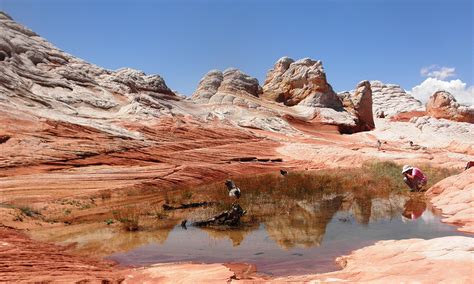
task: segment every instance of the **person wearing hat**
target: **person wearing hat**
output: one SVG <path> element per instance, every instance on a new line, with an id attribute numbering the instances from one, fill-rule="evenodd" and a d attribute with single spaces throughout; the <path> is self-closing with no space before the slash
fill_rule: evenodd
<path id="1" fill-rule="evenodd" d="M 425 174 L 418 168 L 407 165 L 403 165 L 402 173 L 404 177 L 404 182 L 410 187 L 411 191 L 420 191 L 427 183 L 427 178 Z"/>

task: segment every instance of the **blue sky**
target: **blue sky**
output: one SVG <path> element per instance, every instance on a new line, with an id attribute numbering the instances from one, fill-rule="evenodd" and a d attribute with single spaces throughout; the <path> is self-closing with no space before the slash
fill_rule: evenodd
<path id="1" fill-rule="evenodd" d="M 160 74 L 171 88 L 185 94 L 191 94 L 204 74 L 211 69 L 225 69 L 229 67 L 236 67 L 257 78 L 263 83 L 266 73 L 278 58 L 286 55 L 296 59 L 307 57 L 322 60 L 330 83 L 338 91 L 352 89 L 358 81 L 376 79 L 389 83 L 399 84 L 408 90 L 433 76 L 441 80 L 459 79 L 469 86 L 473 85 L 473 0 L 408 0 L 392 1 L 372 0 L 350 1 L 335 0 L 331 1 L 269 1 L 261 0 L 249 1 L 204 0 L 198 1 L 125 1 L 74 0 L 68 1 L 0 0 L 0 9 L 7 12 L 17 21 L 32 29 L 65 51 L 105 68 L 114 69 L 126 66 L 142 70 L 149 74 Z M 420 71 L 429 66 L 432 70 L 441 72 L 450 68 L 445 75 Z"/>

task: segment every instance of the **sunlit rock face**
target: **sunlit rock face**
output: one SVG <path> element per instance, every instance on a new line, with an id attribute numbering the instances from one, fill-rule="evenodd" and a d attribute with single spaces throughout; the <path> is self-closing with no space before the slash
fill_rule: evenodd
<path id="1" fill-rule="evenodd" d="M 443 119 L 438 119 L 428 116 L 424 116 L 422 117 L 416 117 L 411 119 L 410 121 L 420 132 L 428 145 L 433 143 L 443 143 L 446 145 L 455 142 L 459 145 L 465 144 L 469 151 L 472 151 L 474 138 L 474 124 L 465 122 L 459 122 Z M 442 133 L 445 135 L 436 135 Z"/>
<path id="2" fill-rule="evenodd" d="M 366 224 L 390 217 L 395 216 L 401 212 L 402 212 L 408 198 L 401 195 L 392 195 L 387 198 L 362 198 L 358 197 L 348 198 L 346 202 L 348 206 L 347 210 L 355 219 L 358 223 L 362 224 Z"/>
<path id="3" fill-rule="evenodd" d="M 245 106 L 252 108 L 255 108 L 259 105 L 245 99 L 249 97 L 258 97 L 261 93 L 261 88 L 257 79 L 249 76 L 241 71 L 233 68 L 224 71 L 214 70 L 209 71 L 201 80 L 197 89 L 192 96 L 192 100 L 198 103 L 211 104 L 233 104 Z"/>
<path id="4" fill-rule="evenodd" d="M 336 94 L 326 80 L 326 75 L 320 61 L 316 61 L 306 58 L 295 62 L 287 57 L 282 57 L 275 65 L 273 69 L 269 71 L 263 90 L 259 85 L 257 80 L 236 69 L 229 69 L 223 72 L 216 70 L 211 70 L 201 80 L 191 99 L 198 104 L 212 105 L 211 115 L 222 120 L 242 120 L 233 115 L 238 108 L 227 108 L 222 106 L 233 106 L 245 108 L 239 110 L 239 114 L 246 119 L 237 123 L 239 126 L 256 128 L 275 131 L 291 132 L 288 126 L 282 121 L 276 121 L 283 116 L 296 116 L 304 120 L 312 120 L 339 126 L 342 133 L 351 133 L 370 130 L 374 128 L 371 104 L 371 93 L 370 84 L 366 81 L 357 86 L 357 92 L 351 95 L 350 106 L 344 109 L 341 98 Z M 252 109 L 257 110 L 259 113 L 248 113 Z"/>
<path id="5" fill-rule="evenodd" d="M 290 106 L 300 104 L 315 107 L 325 107 L 338 109 L 342 108 L 342 103 L 326 79 L 326 74 L 323 68 L 321 61 L 317 61 L 307 58 L 296 61 L 288 57 L 282 57 L 277 61 L 272 69 L 268 71 L 263 88 L 264 93 L 262 97 L 268 100 L 285 103 L 284 104 Z"/>
<path id="6" fill-rule="evenodd" d="M 390 117 L 399 113 L 419 110 L 423 107 L 420 101 L 416 99 L 411 95 L 407 93 L 401 86 L 394 84 L 386 84 L 380 81 L 370 81 L 372 91 L 373 107 L 373 113 L 378 116 L 385 115 L 383 116 Z"/>
<path id="7" fill-rule="evenodd" d="M 170 90 L 163 79 L 158 75 L 147 75 L 140 71 L 128 68 L 120 69 L 116 71 L 107 70 L 86 62 L 62 51 L 27 28 L 15 22 L 9 17 L 2 13 L 0 17 L 0 106 L 5 110 L 11 109 L 41 117 L 95 127 L 107 132 L 127 136 L 135 136 L 121 127 L 113 127 L 114 123 L 106 123 L 103 119 L 123 119 L 130 120 L 151 117 L 158 117 L 172 113 L 172 105 L 181 99 Z"/>
<path id="8" fill-rule="evenodd" d="M 438 91 L 433 94 L 430 98 L 426 105 L 426 110 L 429 115 L 435 118 L 442 118 L 462 122 L 474 123 L 474 107 L 461 105 L 457 102 L 453 95 L 448 92 L 444 91 Z"/>
<path id="9" fill-rule="evenodd" d="M 368 131 L 374 129 L 375 125 L 373 117 L 372 104 L 372 92 L 370 83 L 367 81 L 362 81 L 357 85 L 354 93 L 346 93 L 342 95 L 344 108 L 353 114 L 357 118 L 356 121 L 357 127 L 359 131 Z"/>

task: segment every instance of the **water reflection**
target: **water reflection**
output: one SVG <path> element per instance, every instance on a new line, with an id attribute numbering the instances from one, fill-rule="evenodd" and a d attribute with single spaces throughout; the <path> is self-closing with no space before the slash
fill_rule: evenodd
<path id="1" fill-rule="evenodd" d="M 311 201 L 295 201 L 289 209 L 287 215 L 278 215 L 270 217 L 264 221 L 269 236 L 279 244 L 282 248 L 287 249 L 297 247 L 311 247 L 320 245 L 325 233 L 327 224 L 330 222 L 334 215 L 340 208 L 343 200 L 343 196 L 324 196 L 319 200 Z"/>
<path id="2" fill-rule="evenodd" d="M 246 225 L 241 227 L 237 229 L 221 228 L 223 229 L 216 228 L 208 228 L 204 227 L 199 229 L 206 231 L 211 238 L 219 240 L 222 239 L 228 239 L 232 242 L 232 246 L 235 247 L 239 246 L 249 234 L 253 231 L 258 229 L 258 223 L 253 225 Z"/>
<path id="3" fill-rule="evenodd" d="M 200 212 L 213 208 L 178 211 L 169 221 L 165 221 L 159 226 L 136 232 L 125 232 L 118 226 L 107 226 L 103 224 L 88 224 L 74 225 L 40 232 L 45 240 L 58 242 L 77 243 L 76 251 L 109 257 L 123 264 L 136 265 L 144 265 L 162 262 L 187 261 L 211 262 L 244 262 L 256 264 L 259 271 L 278 275 L 323 272 L 335 269 L 334 258 L 366 245 L 385 239 L 426 238 L 460 234 L 454 227 L 441 223 L 422 199 L 399 194 L 361 194 L 351 192 L 319 194 L 306 199 L 296 199 L 266 196 L 259 201 L 242 205 L 250 212 L 243 220 L 243 226 L 235 229 L 226 229 L 198 228 L 190 226 L 185 230 L 179 226 L 181 219 L 200 216 Z"/>
<path id="4" fill-rule="evenodd" d="M 68 226 L 64 227 L 50 228 L 43 230 L 36 230 L 33 234 L 36 239 L 58 243 L 75 244 L 75 250 L 77 253 L 92 254 L 99 256 L 106 256 L 114 253 L 118 251 L 129 251 L 141 246 L 151 243 L 163 244 L 167 240 L 170 233 L 174 228 L 175 224 L 171 223 L 167 226 L 151 231 L 141 231 L 138 233 L 124 231 L 117 227 L 105 226 L 101 223 L 92 223 L 90 224 L 81 224 Z"/>
<path id="5" fill-rule="evenodd" d="M 422 216 L 422 215 L 425 211 L 427 207 L 425 200 L 417 197 L 415 198 L 411 198 L 405 203 L 403 212 L 402 213 L 402 218 L 414 220 L 417 219 Z"/>

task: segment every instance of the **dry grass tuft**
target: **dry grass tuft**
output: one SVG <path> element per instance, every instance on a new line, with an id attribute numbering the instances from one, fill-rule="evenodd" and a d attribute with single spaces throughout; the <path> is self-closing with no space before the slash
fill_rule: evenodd
<path id="1" fill-rule="evenodd" d="M 142 213 L 141 209 L 138 207 L 134 206 L 130 206 L 113 212 L 114 219 L 115 219 L 121 223 L 123 229 L 127 230 L 128 231 L 136 231 L 140 229 L 140 221 Z"/>

